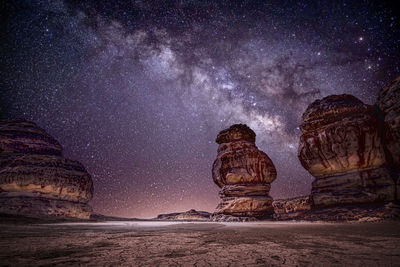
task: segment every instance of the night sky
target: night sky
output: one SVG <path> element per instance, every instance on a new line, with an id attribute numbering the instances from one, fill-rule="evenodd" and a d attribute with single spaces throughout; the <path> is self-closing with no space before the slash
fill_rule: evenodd
<path id="1" fill-rule="evenodd" d="M 157 214 L 192 209 L 212 211 L 219 201 L 218 188 L 212 181 L 211 167 L 217 153 L 216 137 L 219 131 L 235 123 L 247 123 L 256 133 L 258 147 L 269 155 L 276 167 L 279 176 L 272 185 L 271 194 L 275 199 L 309 194 L 313 177 L 302 168 L 297 157 L 300 117 L 310 103 L 316 99 L 332 94 L 350 93 L 369 104 L 373 104 L 379 89 L 400 74 L 400 19 L 398 9 L 381 1 L 169 1 L 10 1 L 0 2 L 1 35 L 0 52 L 0 110 L 2 119 L 24 118 L 35 122 L 63 144 L 65 156 L 83 163 L 92 176 L 95 189 L 91 204 L 95 211 L 102 214 L 129 217 L 153 217 Z"/>

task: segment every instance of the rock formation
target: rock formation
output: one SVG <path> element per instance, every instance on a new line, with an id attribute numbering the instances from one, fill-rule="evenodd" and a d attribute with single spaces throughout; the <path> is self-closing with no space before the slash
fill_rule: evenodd
<path id="1" fill-rule="evenodd" d="M 225 215 L 249 217 L 263 217 L 273 213 L 272 199 L 269 195 L 270 185 L 276 178 L 276 170 L 272 162 L 268 156 L 257 148 L 255 144 L 255 134 L 248 126 L 241 124 L 235 124 L 229 128 L 220 132 L 217 137 L 216 141 L 219 145 L 217 158 L 214 162 L 212 169 L 212 174 L 214 182 L 221 188 L 220 195 L 222 202 L 216 207 L 215 215 Z"/>
<path id="2" fill-rule="evenodd" d="M 359 205 L 361 204 L 331 206 L 319 209 L 314 208 L 309 201 L 313 201 L 310 196 L 307 197 L 299 197 L 291 199 L 273 201 L 273 205 L 275 209 L 274 219 L 278 220 L 283 220 L 328 221 L 332 222 L 341 221 L 363 222 L 368 221 L 381 221 L 387 219 L 395 219 L 400 217 L 400 206 L 392 202 L 384 204 L 382 203 L 374 203 Z"/>
<path id="3" fill-rule="evenodd" d="M 286 199 L 274 200 L 272 204 L 274 208 L 274 218 L 280 220 L 285 220 L 299 217 L 300 216 L 306 211 L 307 211 L 311 210 L 312 202 L 312 200 L 310 196 L 300 196 L 302 197 L 297 197 L 289 199 Z"/>
<path id="4" fill-rule="evenodd" d="M 38 217 L 49 216 L 89 218 L 92 212 L 91 208 L 87 203 L 92 198 L 93 186 L 91 178 L 81 163 L 62 157 L 62 147 L 57 141 L 33 123 L 23 120 L 12 120 L 8 121 L 0 121 L 0 213 L 17 214 Z"/>
<path id="5" fill-rule="evenodd" d="M 301 127 L 302 135 L 300 141 L 298 156 L 304 168 L 308 170 L 316 179 L 312 184 L 312 194 L 313 204 L 317 207 L 326 207 L 330 206 L 363 203 L 388 202 L 394 199 L 395 189 L 394 182 L 387 167 L 384 146 L 381 139 L 378 117 L 373 107 L 365 104 L 353 96 L 349 95 L 332 95 L 319 100 L 314 101 L 303 114 Z"/>
<path id="6" fill-rule="evenodd" d="M 377 105 L 380 111 L 381 119 L 383 122 L 383 136 L 382 141 L 385 145 L 386 159 L 393 179 L 397 184 L 396 200 L 400 200 L 400 184 L 399 180 L 400 166 L 400 76 L 390 84 L 390 85 L 382 89 L 379 94 L 377 101 Z"/>
<path id="7" fill-rule="evenodd" d="M 209 221 L 211 216 L 211 214 L 207 212 L 203 211 L 197 211 L 193 209 L 190 210 L 185 212 L 180 212 L 165 214 L 161 214 L 157 216 L 156 220 L 164 220 L 193 221 Z"/>

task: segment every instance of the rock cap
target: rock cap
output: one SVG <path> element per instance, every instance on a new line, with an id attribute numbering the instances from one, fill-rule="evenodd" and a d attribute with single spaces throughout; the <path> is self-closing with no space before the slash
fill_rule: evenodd
<path id="1" fill-rule="evenodd" d="M 48 134 L 42 129 L 32 122 L 21 119 L 17 119 L 13 120 L 0 120 L 0 152 L 11 153 L 37 154 L 44 155 L 61 155 L 62 151 L 62 147 L 58 141 Z"/>
<path id="2" fill-rule="evenodd" d="M 242 140 L 247 141 L 255 144 L 255 140 L 256 136 L 255 132 L 251 129 L 245 124 L 235 124 L 226 129 L 221 131 L 218 135 L 215 141 L 219 144 Z"/>
<path id="3" fill-rule="evenodd" d="M 345 117 L 350 116 L 354 116 L 354 114 L 363 114 L 372 108 L 371 106 L 365 104 L 360 100 L 352 95 L 346 94 L 342 94 L 340 95 L 331 95 L 321 99 L 316 100 L 311 104 L 308 107 L 302 116 L 302 121 L 301 128 L 303 132 L 310 129 L 314 129 L 332 122 L 340 120 Z"/>

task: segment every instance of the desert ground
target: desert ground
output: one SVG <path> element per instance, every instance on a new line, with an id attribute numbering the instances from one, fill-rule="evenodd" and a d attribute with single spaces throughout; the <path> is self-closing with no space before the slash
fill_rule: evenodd
<path id="1" fill-rule="evenodd" d="M 86 265 L 91 266 L 108 265 L 159 266 L 331 266 L 400 266 L 400 221 L 382 222 L 356 223 L 264 222 L 238 223 L 135 221 L 116 221 L 118 222 L 52 223 L 23 223 L 1 222 L 0 241 L 0 265 L 36 266 L 51 265 L 67 266 Z"/>

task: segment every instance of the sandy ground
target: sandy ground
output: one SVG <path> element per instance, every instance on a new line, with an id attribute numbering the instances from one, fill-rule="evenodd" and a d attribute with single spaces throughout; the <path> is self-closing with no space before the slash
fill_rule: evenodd
<path id="1" fill-rule="evenodd" d="M 400 266 L 400 222 L 364 223 L 360 224 L 294 223 L 265 222 L 261 223 L 193 223 L 161 222 L 104 222 L 102 223 L 68 223 L 46 224 L 0 224 L 0 265 L 16 265 L 20 266 L 55 265 L 74 266 L 78 265 L 101 266 L 105 265 L 162 266 L 333 266 Z"/>

